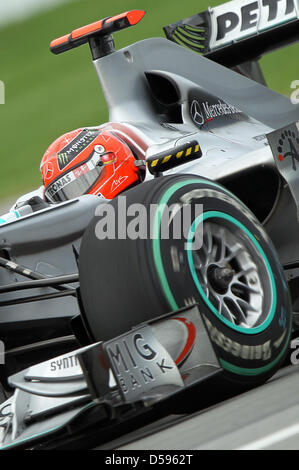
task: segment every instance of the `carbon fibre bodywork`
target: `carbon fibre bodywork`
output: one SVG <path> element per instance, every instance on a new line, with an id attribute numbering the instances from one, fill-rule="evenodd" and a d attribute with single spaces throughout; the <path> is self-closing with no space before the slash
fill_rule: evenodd
<path id="1" fill-rule="evenodd" d="M 296 208 L 298 202 L 281 176 L 267 139 L 266 135 L 299 120 L 299 105 L 292 104 L 288 98 L 278 94 L 259 83 L 165 39 L 153 38 L 136 43 L 106 56 L 94 60 L 94 65 L 103 90 L 109 110 L 109 122 L 102 125 L 103 129 L 111 130 L 128 144 L 140 160 L 147 159 L 193 141 L 198 142 L 202 155 L 199 159 L 166 171 L 165 175 L 180 173 L 200 175 L 222 183 L 238 195 L 264 224 L 276 247 L 283 266 L 299 261 L 299 241 L 296 235 L 298 227 Z M 77 271 L 74 249 L 79 250 L 80 240 L 100 201 L 95 196 L 84 196 L 76 200 L 43 210 L 1 227 L 1 242 L 2 252 L 7 258 L 49 276 L 73 273 Z M 11 328 L 15 329 L 19 323 L 22 332 L 27 325 L 39 337 L 40 322 L 51 327 L 42 339 L 67 331 L 69 319 L 80 312 L 75 298 L 63 298 L 6 307 L 0 321 L 5 340 L 13 347 L 15 342 L 9 340 Z M 19 277 L 2 269 L 1 284 L 19 281 Z M 15 298 L 15 293 L 2 295 L 4 301 Z M 287 234 L 280 229 L 282 220 L 289 228 Z M 292 176 L 294 185 L 299 177 L 293 172 Z M 154 177 L 147 171 L 146 180 Z M 48 289 L 42 288 L 39 293 L 47 293 Z"/>
<path id="2" fill-rule="evenodd" d="M 82 196 L 81 198 L 47 208 L 24 217 L 1 227 L 1 255 L 10 261 L 19 263 L 48 277 L 77 272 L 76 258 L 74 254 L 74 249 L 79 250 L 80 241 L 86 227 L 93 216 L 96 208 L 100 202 L 99 198 L 95 196 Z M 9 355 L 9 350 L 30 343 L 64 335 L 70 333 L 69 320 L 79 313 L 78 301 L 73 297 L 68 297 L 33 302 L 2 307 L 1 324 L 1 334 L 6 346 L 6 351 Z M 12 284 L 22 281 L 24 277 L 1 267 L 1 285 Z M 35 294 L 45 294 L 53 291 L 47 287 L 39 289 L 29 289 L 25 293 L 25 297 Z M 20 296 L 17 292 L 2 293 L 1 302 L 17 300 Z M 24 291 L 20 297 L 24 298 Z"/>
<path id="3" fill-rule="evenodd" d="M 95 38 L 90 38 L 94 65 L 103 90 L 109 111 L 109 121 L 99 127 L 111 131 L 127 143 L 140 163 L 146 160 L 149 167 L 161 157 L 163 175 L 187 174 L 205 177 L 220 183 L 241 199 L 262 223 L 274 243 L 280 262 L 286 271 L 288 279 L 298 278 L 299 246 L 298 232 L 299 182 L 299 130 L 299 106 L 258 82 L 169 41 L 161 38 L 149 39 L 103 55 L 97 54 Z M 51 423 L 55 432 L 86 411 L 90 397 L 101 400 L 102 386 L 109 395 L 109 413 L 105 410 L 106 400 L 102 400 L 101 420 L 109 420 L 114 411 L 115 388 L 109 384 L 109 367 L 97 360 L 106 344 L 102 343 L 90 346 L 92 335 L 88 336 L 78 282 L 71 283 L 71 292 L 54 296 L 50 285 L 43 287 L 47 280 L 55 279 L 63 281 L 61 276 L 77 274 L 81 239 L 97 208 L 104 200 L 92 195 L 85 195 L 71 201 L 47 207 L 17 220 L 2 225 L 0 231 L 0 261 L 6 260 L 7 265 L 0 268 L 0 284 L 5 287 L 23 282 L 23 278 L 15 269 L 17 265 L 25 266 L 33 272 L 42 275 L 43 282 L 36 289 L 28 283 L 25 293 L 2 291 L 0 306 L 2 313 L 0 320 L 1 337 L 6 347 L 7 364 L 2 368 L 5 381 L 10 375 L 9 384 L 17 390 L 7 406 L 12 406 L 15 422 L 4 416 L 2 443 L 9 446 L 21 435 L 27 439 L 25 422 L 32 425 L 30 439 L 36 438 L 34 432 L 52 432 Z M 76 358 L 93 348 L 97 358 L 96 366 L 92 356 L 81 362 L 76 383 L 67 375 L 52 374 L 52 363 L 45 364 L 51 373 L 42 377 L 45 383 L 35 395 L 43 364 L 31 367 L 36 362 L 35 351 L 39 352 L 39 362 L 48 360 L 59 353 L 64 355 L 55 359 L 69 364 L 70 356 L 64 356 L 76 346 L 87 346 L 86 350 L 74 350 Z M 210 345 L 209 336 L 201 322 L 201 312 L 196 312 L 205 341 L 198 360 L 206 367 L 211 358 L 215 359 L 212 372 L 208 369 L 207 376 L 218 373 L 220 368 Z M 51 394 L 55 386 L 62 390 L 69 379 L 69 387 L 59 399 L 66 410 L 65 420 L 53 415 L 60 407 L 53 406 Z M 196 148 L 197 157 L 180 165 L 169 166 L 163 172 L 163 161 L 177 160 L 188 146 Z M 176 386 L 184 387 L 175 362 L 177 343 L 172 358 Z M 294 310 L 299 297 L 299 285 L 291 286 Z M 110 358 L 111 370 L 120 351 L 116 348 Z M 104 373 L 103 383 L 96 383 L 99 366 Z M 26 415 L 23 408 L 30 404 L 34 418 Z M 65 47 L 76 47 L 71 34 Z M 152 179 L 155 172 L 146 171 L 145 181 Z M 117 384 L 117 401 L 122 393 L 121 384 Z M 202 351 L 210 348 L 210 356 L 202 358 Z M 76 404 L 75 392 L 80 408 L 73 410 L 73 399 Z M 38 396 L 47 396 L 49 408 Z M 84 34 L 77 45 L 88 42 Z M 288 153 L 284 145 L 294 146 Z M 144 402 L 152 398 L 145 394 Z M 43 422 L 44 414 L 50 422 Z M 97 29 L 103 24 L 97 21 Z M 128 405 L 125 399 L 120 405 Z"/>
<path id="4" fill-rule="evenodd" d="M 187 173 L 201 175 L 222 183 L 238 195 L 264 224 L 277 249 L 283 265 L 299 260 L 299 251 L 297 232 L 296 207 L 298 203 L 290 194 L 289 188 L 283 182 L 266 135 L 299 120 L 299 105 L 293 105 L 289 99 L 250 79 L 166 40 L 157 38 L 146 40 L 128 47 L 95 61 L 94 64 L 108 104 L 110 122 L 102 127 L 112 130 L 125 140 L 140 158 L 146 158 L 197 139 L 202 151 L 202 158 L 167 171 L 163 174 Z M 223 103 L 231 105 L 232 113 L 215 115 L 210 121 L 213 103 Z M 281 223 L 281 217 L 286 218 L 291 229 L 286 236 L 277 229 Z M 192 114 L 195 101 L 199 106 L 202 119 L 197 125 Z M 297 173 L 292 175 L 299 184 Z M 167 101 L 169 95 L 173 97 L 171 102 Z M 294 259 L 295 252 L 298 256 Z"/>
<path id="5" fill-rule="evenodd" d="M 261 218 L 266 219 L 265 227 L 274 241 L 283 264 L 294 262 L 299 258 L 299 242 L 296 236 L 297 221 L 295 204 L 288 187 L 278 183 L 280 177 L 266 135 L 299 119 L 299 106 L 292 105 L 290 100 L 243 76 L 164 39 L 149 39 L 125 48 L 94 62 L 110 112 L 110 122 L 103 125 L 103 129 L 109 129 L 126 141 L 140 159 L 147 159 L 158 153 L 186 144 L 192 140 L 199 143 L 202 153 L 202 158 L 165 172 L 165 174 L 186 173 L 204 176 L 234 188 L 235 181 L 241 181 L 250 194 L 250 188 L 254 188 L 255 198 L 250 198 L 250 209 Z M 72 245 L 79 249 L 80 239 L 100 201 L 96 196 L 87 196 L 46 209 L 1 227 L 1 245 L 11 259 L 49 276 L 72 273 L 77 270 Z M 7 313 L 0 320 L 3 325 L 31 319 L 36 321 L 59 317 L 70 317 L 79 312 L 75 299 L 56 299 L 44 302 L 42 308 L 40 302 L 23 306 L 7 307 Z M 208 111 L 214 103 L 221 103 L 218 113 L 211 121 L 197 124 L 192 116 L 192 103 L 199 102 L 201 112 L 208 120 Z M 14 275 L 3 270 L 1 277 L 1 284 L 18 280 Z M 292 226 L 287 235 L 277 228 L 281 223 L 281 216 Z M 265 173 L 265 184 L 257 192 L 256 181 L 257 175 Z M 173 94 L 173 88 L 176 93 L 174 102 L 165 104 L 168 94 Z M 264 210 L 260 212 L 263 197 L 269 199 Z M 158 84 L 160 93 L 163 85 L 163 97 L 156 97 Z M 6 294 L 3 300 L 9 300 L 15 294 Z M 152 76 L 159 81 L 153 86 Z M 148 172 L 146 179 L 153 178 Z M 173 114 L 172 107 L 178 108 Z M 266 186 L 272 182 L 273 188 Z M 294 260 L 294 253 L 298 254 Z"/>

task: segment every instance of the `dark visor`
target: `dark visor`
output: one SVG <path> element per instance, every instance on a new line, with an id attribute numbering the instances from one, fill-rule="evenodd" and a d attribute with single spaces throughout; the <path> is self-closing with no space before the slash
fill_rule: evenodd
<path id="1" fill-rule="evenodd" d="M 67 173 L 52 183 L 46 188 L 45 193 L 46 197 L 53 203 L 61 202 L 75 198 L 83 195 L 89 192 L 89 191 L 95 184 L 99 178 L 102 172 L 103 166 L 97 166 L 90 170 L 88 169 L 86 170 L 87 165 L 86 164 L 74 170 Z"/>

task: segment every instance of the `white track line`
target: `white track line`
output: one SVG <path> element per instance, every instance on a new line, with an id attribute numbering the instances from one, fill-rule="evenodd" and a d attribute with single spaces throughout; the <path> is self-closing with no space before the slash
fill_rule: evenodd
<path id="1" fill-rule="evenodd" d="M 260 439 L 254 441 L 246 445 L 236 448 L 236 450 L 260 450 L 269 447 L 274 444 L 278 442 L 286 440 L 286 439 L 299 433 L 299 423 L 290 426 L 282 429 L 278 431 Z M 299 441 L 298 446 L 299 448 Z"/>

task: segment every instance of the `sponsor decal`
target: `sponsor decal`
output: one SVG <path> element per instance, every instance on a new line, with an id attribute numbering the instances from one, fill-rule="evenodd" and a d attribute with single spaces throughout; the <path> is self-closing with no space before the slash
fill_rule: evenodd
<path id="1" fill-rule="evenodd" d="M 57 192 L 61 190 L 70 183 L 73 179 L 71 174 L 69 173 L 58 180 L 57 180 L 57 181 L 47 188 L 47 192 L 50 196 L 54 196 Z"/>
<path id="2" fill-rule="evenodd" d="M 266 361 L 271 358 L 272 354 L 271 339 L 262 344 L 258 345 L 247 345 L 241 344 L 227 337 L 214 326 L 212 324 L 205 316 L 203 316 L 208 330 L 210 335 L 211 341 L 215 343 L 220 348 L 236 357 L 243 359 L 252 360 L 259 360 Z"/>
<path id="3" fill-rule="evenodd" d="M 58 153 L 57 158 L 59 169 L 62 170 L 72 162 L 81 152 L 85 150 L 87 146 L 93 142 L 99 135 L 100 133 L 99 131 L 83 130 L 69 143 L 63 148 L 61 152 Z M 96 147 L 102 147 L 101 145 Z"/>
<path id="4" fill-rule="evenodd" d="M 214 120 L 215 118 L 230 117 L 243 115 L 242 111 L 235 106 L 228 103 L 218 98 L 211 95 L 200 95 L 195 91 L 190 93 L 189 97 L 190 107 L 190 115 L 193 121 L 197 126 L 201 127 L 208 122 Z"/>
<path id="5" fill-rule="evenodd" d="M 131 333 L 123 335 L 117 339 L 107 342 L 104 346 L 116 380 L 123 394 L 124 399 L 129 402 L 135 401 L 137 397 L 157 387 L 162 387 L 166 385 L 175 385 L 179 387 L 183 386 L 183 381 L 174 361 L 166 350 L 155 337 L 152 330 L 149 326 L 145 326 Z"/>
<path id="6" fill-rule="evenodd" d="M 280 135 L 278 142 L 277 149 L 277 157 L 280 162 L 283 162 L 287 157 L 291 158 L 292 164 L 292 168 L 295 172 L 297 168 L 296 161 L 299 162 L 299 134 L 289 129 L 283 131 Z"/>
<path id="7" fill-rule="evenodd" d="M 53 163 L 49 161 L 49 163 L 48 161 L 44 167 L 43 171 L 44 179 L 45 181 L 49 180 L 53 177 L 54 171 L 54 167 Z"/>
<path id="8" fill-rule="evenodd" d="M 262 32 L 293 20 L 299 18 L 299 0 L 234 0 L 212 9 L 211 14 L 212 31 L 210 43 L 210 49 L 214 49 Z"/>
<path id="9" fill-rule="evenodd" d="M 70 354 L 68 355 L 64 355 L 54 358 L 50 360 L 36 365 L 31 367 L 26 371 L 25 376 L 25 380 L 31 381 L 40 380 L 47 382 L 48 381 L 58 380 L 72 378 L 82 378 L 83 374 L 79 361 L 75 354 Z"/>
<path id="10" fill-rule="evenodd" d="M 203 125 L 205 121 L 201 107 L 200 103 L 196 100 L 193 100 L 191 104 L 190 110 L 191 116 L 194 122 L 199 125 Z"/>
<path id="11" fill-rule="evenodd" d="M 50 362 L 50 371 L 52 372 L 59 371 L 71 368 L 78 367 L 79 365 L 78 359 L 76 355 L 71 355 L 73 356 L 64 357 L 54 360 Z"/>

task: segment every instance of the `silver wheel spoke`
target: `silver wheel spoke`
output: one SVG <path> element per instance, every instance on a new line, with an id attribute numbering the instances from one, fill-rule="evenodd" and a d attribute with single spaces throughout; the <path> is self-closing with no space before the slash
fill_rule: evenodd
<path id="1" fill-rule="evenodd" d="M 205 294 L 208 298 L 209 292 L 209 290 L 207 285 L 202 286 L 204 287 Z"/>
<path id="2" fill-rule="evenodd" d="M 226 257 L 225 257 L 223 261 L 226 263 L 227 263 L 237 256 L 241 253 L 243 252 L 244 248 L 240 247 L 239 247 L 233 251 Z"/>
<path id="3" fill-rule="evenodd" d="M 212 235 L 211 230 L 209 225 L 208 224 L 206 232 L 207 240 L 207 251 L 209 255 L 212 251 L 213 246 Z"/>
<path id="4" fill-rule="evenodd" d="M 195 254 L 194 259 L 194 266 L 196 270 L 200 270 L 201 266 L 202 268 L 202 263 L 200 258 L 198 254 Z"/>
<path id="5" fill-rule="evenodd" d="M 238 280 L 239 281 L 232 281 L 231 286 L 231 288 L 235 287 L 241 290 L 245 290 L 246 292 L 255 294 L 259 294 L 259 290 L 257 289 L 252 288 L 251 286 Z"/>
<path id="6" fill-rule="evenodd" d="M 246 310 L 247 311 L 253 311 L 253 312 L 257 310 L 249 303 L 243 299 L 239 298 L 236 298 L 236 302 L 241 306 L 243 306 Z"/>
<path id="7" fill-rule="evenodd" d="M 207 266 L 209 262 L 209 254 L 207 246 L 206 246 L 204 242 L 200 251 L 202 254 L 204 259 L 203 262 L 204 265 Z"/>
<path id="8" fill-rule="evenodd" d="M 216 259 L 217 252 L 218 248 L 217 245 L 214 245 L 211 253 L 211 259 L 214 260 Z"/>
<path id="9" fill-rule="evenodd" d="M 234 315 L 232 314 L 230 310 L 226 305 L 222 299 L 221 306 L 221 310 L 220 312 L 223 316 L 234 324 L 236 323 Z"/>
<path id="10" fill-rule="evenodd" d="M 256 271 L 256 267 L 253 266 L 247 269 L 243 270 L 236 274 L 236 278 L 238 279 L 243 276 L 246 276 L 254 271 Z"/>
<path id="11" fill-rule="evenodd" d="M 225 231 L 223 228 L 220 232 L 220 250 L 218 262 L 220 262 L 224 260 L 225 258 L 226 249 L 225 236 Z"/>
<path id="12" fill-rule="evenodd" d="M 235 299 L 230 299 L 237 312 L 239 321 L 238 323 L 246 323 L 246 317 L 242 309 L 238 303 Z"/>
<path id="13" fill-rule="evenodd" d="M 202 247 L 194 256 L 194 266 L 206 297 L 214 306 L 221 316 L 233 324 L 248 328 L 261 323 L 268 310 L 271 299 L 271 289 L 268 271 L 261 258 L 260 254 L 250 240 L 245 238 L 243 231 L 228 223 L 221 225 L 216 222 L 208 222 L 204 223 L 203 243 Z"/>

